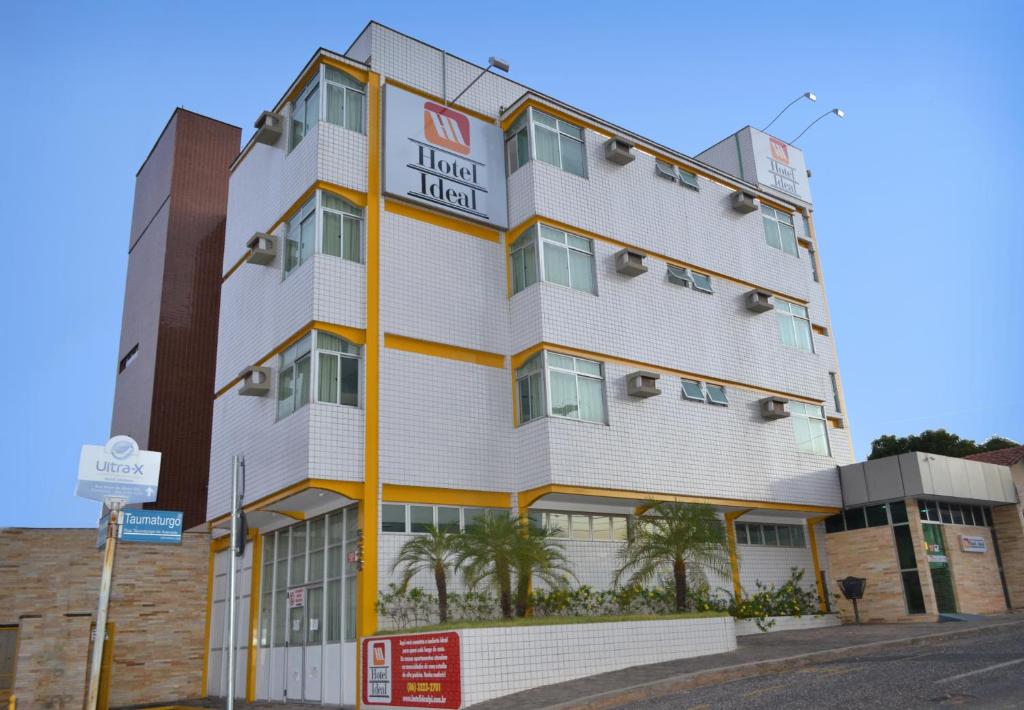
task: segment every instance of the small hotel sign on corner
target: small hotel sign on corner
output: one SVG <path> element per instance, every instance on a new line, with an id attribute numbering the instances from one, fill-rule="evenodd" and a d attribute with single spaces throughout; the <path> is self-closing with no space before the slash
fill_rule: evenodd
<path id="1" fill-rule="evenodd" d="M 385 88 L 385 156 L 384 189 L 386 193 L 502 229 L 507 228 L 506 186 L 502 134 L 498 126 L 388 84 Z"/>
<path id="2" fill-rule="evenodd" d="M 462 706 L 460 640 L 457 632 L 444 632 L 382 637 L 372 637 L 363 640 L 363 704 L 374 706 L 421 708 L 425 707 L 455 710 Z"/>
<path id="3" fill-rule="evenodd" d="M 982 536 L 960 535 L 960 539 L 961 551 L 969 553 L 985 553 L 987 550 L 987 544 L 986 539 Z"/>

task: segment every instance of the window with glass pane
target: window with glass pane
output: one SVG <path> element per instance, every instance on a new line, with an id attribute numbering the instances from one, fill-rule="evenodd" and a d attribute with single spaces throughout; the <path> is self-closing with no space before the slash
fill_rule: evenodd
<path id="1" fill-rule="evenodd" d="M 543 278 L 547 281 L 578 290 L 595 293 L 593 254 L 593 245 L 591 240 L 576 236 L 541 224 L 539 228 L 543 253 Z"/>
<path id="2" fill-rule="evenodd" d="M 460 508 L 452 507 L 439 506 L 436 513 L 437 517 L 437 528 L 443 532 L 456 533 L 460 532 Z"/>
<path id="3" fill-rule="evenodd" d="M 592 535 L 593 539 L 597 541 L 607 541 L 611 539 L 611 517 L 600 515 L 591 517 Z"/>
<path id="4" fill-rule="evenodd" d="M 537 225 L 529 227 L 513 244 L 511 252 L 511 261 L 513 293 L 517 293 L 539 281 L 539 270 L 536 241 Z"/>
<path id="5" fill-rule="evenodd" d="M 708 383 L 705 386 L 707 397 L 707 401 L 712 404 L 724 406 L 728 406 L 728 399 L 724 386 Z"/>
<path id="6" fill-rule="evenodd" d="M 308 581 L 317 581 L 323 578 L 324 573 L 325 557 L 324 549 L 325 545 L 325 518 L 320 518 L 309 522 L 309 558 Z"/>
<path id="7" fill-rule="evenodd" d="M 810 322 L 807 308 L 803 306 L 776 298 L 775 309 L 780 339 L 785 346 L 798 349 L 805 352 L 813 352 L 813 345 Z"/>
<path id="8" fill-rule="evenodd" d="M 283 352 L 281 356 L 278 379 L 278 419 L 283 418 L 309 403 L 310 391 L 310 347 L 311 339 L 310 335 L 306 335 Z"/>
<path id="9" fill-rule="evenodd" d="M 409 505 L 410 525 L 410 531 L 414 533 L 420 533 L 427 532 L 427 527 L 434 525 L 434 511 L 433 506 Z"/>
<path id="10" fill-rule="evenodd" d="M 829 373 L 834 403 L 835 412 L 841 413 L 842 410 L 838 387 L 838 378 L 837 373 L 833 372 Z"/>
<path id="11" fill-rule="evenodd" d="M 790 412 L 798 451 L 825 456 L 830 456 L 830 451 L 824 414 L 821 406 L 813 405 L 791 401 L 787 406 Z"/>
<path id="12" fill-rule="evenodd" d="M 611 539 L 615 541 L 626 541 L 628 538 L 628 518 L 624 516 L 612 516 L 611 521 Z"/>
<path id="13" fill-rule="evenodd" d="M 571 516 L 571 537 L 575 540 L 591 540 L 590 520 L 590 516 L 582 514 L 575 514 Z"/>
<path id="14" fill-rule="evenodd" d="M 705 401 L 705 395 L 701 383 L 697 381 L 682 379 L 682 395 L 686 399 L 703 402 Z"/>
<path id="15" fill-rule="evenodd" d="M 333 334 L 317 332 L 318 370 L 318 401 L 349 406 L 358 406 L 359 347 Z"/>
<path id="16" fill-rule="evenodd" d="M 876 527 L 883 526 L 888 524 L 888 518 L 885 504 L 869 506 L 865 509 L 867 520 L 868 527 Z"/>
<path id="17" fill-rule="evenodd" d="M 324 254 L 335 256 L 354 262 L 361 262 L 364 219 L 363 210 L 344 199 L 329 192 L 321 191 L 322 227 L 322 250 Z"/>
<path id="18" fill-rule="evenodd" d="M 319 78 L 317 74 L 307 85 L 292 105 L 291 124 L 289 143 L 289 151 L 295 148 L 309 132 L 319 119 L 320 110 Z"/>
<path id="19" fill-rule="evenodd" d="M 693 282 L 693 280 L 688 269 L 683 267 L 678 266 L 671 264 L 667 264 L 667 275 L 670 282 L 675 283 L 684 287 L 689 287 Z"/>
<path id="20" fill-rule="evenodd" d="M 393 532 L 402 533 L 406 532 L 406 506 L 398 504 L 383 504 L 381 516 L 382 524 L 382 532 Z"/>
<path id="21" fill-rule="evenodd" d="M 303 263 L 314 253 L 314 237 L 316 225 L 316 203 L 315 198 L 310 198 L 289 221 L 285 234 L 284 275 L 286 276 Z"/>
<path id="22" fill-rule="evenodd" d="M 691 277 L 694 289 L 708 293 L 713 293 L 712 281 L 710 276 L 696 271 L 691 271 Z"/>
<path id="23" fill-rule="evenodd" d="M 360 133 L 364 133 L 364 113 L 366 89 L 364 85 L 346 73 L 333 67 L 324 66 L 326 106 L 326 121 Z"/>
<path id="24" fill-rule="evenodd" d="M 735 528 L 736 540 L 738 544 L 748 544 L 747 528 L 745 523 L 735 523 Z"/>
<path id="25" fill-rule="evenodd" d="M 517 394 L 520 424 L 545 416 L 543 361 L 542 354 L 538 353 L 516 370 Z"/>
<path id="26" fill-rule="evenodd" d="M 699 190 L 699 184 L 697 175 L 681 168 L 677 168 L 680 184 L 695 190 Z"/>
<path id="27" fill-rule="evenodd" d="M 597 362 L 554 353 L 547 353 L 548 372 L 551 391 L 550 398 L 551 414 L 556 416 L 600 423 L 605 423 L 605 409 L 602 365 Z"/>
<path id="28" fill-rule="evenodd" d="M 581 128 L 533 109 L 529 109 L 533 131 L 535 158 L 560 168 L 575 175 L 584 176 L 584 153 L 583 132 Z"/>
<path id="29" fill-rule="evenodd" d="M 797 245 L 792 215 L 788 213 L 773 208 L 767 205 L 762 204 L 760 208 L 767 242 L 771 246 L 793 256 L 797 256 Z"/>
<path id="30" fill-rule="evenodd" d="M 306 580 L 306 549 L 307 537 L 306 524 L 302 523 L 291 528 L 291 549 L 290 554 L 289 587 L 301 586 Z"/>
<path id="31" fill-rule="evenodd" d="M 804 547 L 805 545 L 804 528 L 800 526 L 790 526 L 791 545 L 795 547 Z"/>
<path id="32" fill-rule="evenodd" d="M 554 537 L 561 538 L 567 538 L 570 536 L 569 521 L 569 515 L 564 513 L 548 513 L 548 529 Z"/>
<path id="33" fill-rule="evenodd" d="M 270 646 L 273 615 L 274 568 L 275 560 L 275 533 L 263 535 L 263 544 L 262 555 L 263 563 L 261 571 L 260 618 L 259 633 L 259 646 L 264 647 Z"/>

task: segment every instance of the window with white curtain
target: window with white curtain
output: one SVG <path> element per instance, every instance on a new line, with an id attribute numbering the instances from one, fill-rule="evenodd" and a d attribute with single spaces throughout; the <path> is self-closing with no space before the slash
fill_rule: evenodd
<path id="1" fill-rule="evenodd" d="M 362 262 L 362 247 L 364 223 L 364 215 L 363 210 L 337 195 L 322 190 L 321 196 L 322 222 L 322 250 L 324 254 L 335 256 L 354 262 Z"/>
<path id="2" fill-rule="evenodd" d="M 761 204 L 761 211 L 766 240 L 769 245 L 790 255 L 797 256 L 797 244 L 792 214 L 775 209 L 767 205 Z"/>
<path id="3" fill-rule="evenodd" d="M 310 391 L 311 361 L 311 335 L 307 334 L 298 341 L 289 347 L 281 354 L 278 378 L 278 402 L 277 413 L 279 419 L 287 416 L 309 403 Z"/>
<path id="4" fill-rule="evenodd" d="M 585 163 L 583 129 L 570 123 L 554 117 L 531 107 L 522 113 L 505 133 L 506 156 L 509 172 L 514 172 L 531 159 L 536 159 L 550 164 L 578 176 L 585 177 Z"/>
<path id="5" fill-rule="evenodd" d="M 594 275 L 593 241 L 543 224 L 530 226 L 513 244 L 511 254 L 513 293 L 517 293 L 540 280 L 591 293 L 596 293 L 596 281 Z"/>
<path id="6" fill-rule="evenodd" d="M 320 78 L 318 72 L 308 83 L 299 96 L 292 104 L 289 143 L 289 151 L 293 150 L 302 140 L 319 120 L 320 112 L 320 99 L 319 84 Z"/>
<path id="7" fill-rule="evenodd" d="M 289 151 L 295 148 L 321 118 L 330 123 L 361 133 L 365 133 L 366 86 L 338 68 L 322 65 L 292 104 L 289 139 Z M 320 92 L 321 82 L 325 90 Z"/>
<path id="8" fill-rule="evenodd" d="M 288 222 L 285 241 L 284 268 L 284 275 L 286 276 L 303 263 L 314 253 L 314 237 L 316 230 L 316 197 L 309 199 Z"/>
<path id="9" fill-rule="evenodd" d="M 358 406 L 359 362 L 359 347 L 344 339 L 329 333 L 318 331 L 316 335 L 318 366 L 318 390 L 317 402 L 354 406 Z"/>
<path id="10" fill-rule="evenodd" d="M 602 423 L 607 422 L 604 389 L 603 365 L 598 362 L 543 350 L 516 370 L 517 395 L 520 424 L 541 417 L 550 416 Z"/>
<path id="11" fill-rule="evenodd" d="M 831 456 L 823 407 L 794 401 L 790 401 L 787 406 L 793 426 L 797 449 L 802 452 L 826 456 Z"/>
<path id="12" fill-rule="evenodd" d="M 808 311 L 806 307 L 782 299 L 776 298 L 775 310 L 780 339 L 785 346 L 798 349 L 805 352 L 814 352 Z"/>

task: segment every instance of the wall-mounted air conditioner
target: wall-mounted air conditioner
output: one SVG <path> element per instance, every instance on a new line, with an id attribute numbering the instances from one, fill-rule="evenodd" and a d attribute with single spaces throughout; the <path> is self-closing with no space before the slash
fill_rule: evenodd
<path id="1" fill-rule="evenodd" d="M 625 165 L 633 161 L 636 158 L 632 151 L 634 144 L 630 141 L 620 136 L 613 136 L 604 143 L 606 159 L 619 165 Z"/>
<path id="2" fill-rule="evenodd" d="M 640 370 L 627 375 L 627 391 L 628 395 L 635 397 L 647 398 L 661 394 L 661 390 L 657 386 L 657 381 L 660 377 L 660 374 L 648 371 Z"/>
<path id="3" fill-rule="evenodd" d="M 248 263 L 260 265 L 267 265 L 273 262 L 276 255 L 276 238 L 272 235 L 256 232 L 247 243 L 247 247 L 249 250 L 246 260 Z"/>
<path id="4" fill-rule="evenodd" d="M 239 390 L 239 394 L 245 396 L 264 396 L 270 393 L 271 367 L 253 366 L 246 368 L 239 376 L 241 382 L 241 386 Z"/>
<path id="5" fill-rule="evenodd" d="M 732 194 L 732 206 L 735 211 L 745 214 L 759 210 L 760 203 L 759 199 L 752 194 L 740 191 Z"/>
<path id="6" fill-rule="evenodd" d="M 263 111 L 255 122 L 256 131 L 254 138 L 256 142 L 272 146 L 276 144 L 283 132 L 284 123 L 282 115 L 267 111 Z"/>
<path id="7" fill-rule="evenodd" d="M 616 271 L 625 275 L 634 276 L 645 273 L 648 269 L 644 262 L 645 254 L 635 250 L 625 248 L 616 253 L 615 258 L 615 263 Z"/>
<path id="8" fill-rule="evenodd" d="M 761 416 L 766 419 L 780 419 L 790 416 L 790 412 L 786 409 L 787 399 L 780 397 L 772 396 L 760 400 Z"/>
<path id="9" fill-rule="evenodd" d="M 745 296 L 745 303 L 748 310 L 759 313 L 771 310 L 775 307 L 772 298 L 772 294 L 766 291 L 755 289 L 748 292 Z"/>

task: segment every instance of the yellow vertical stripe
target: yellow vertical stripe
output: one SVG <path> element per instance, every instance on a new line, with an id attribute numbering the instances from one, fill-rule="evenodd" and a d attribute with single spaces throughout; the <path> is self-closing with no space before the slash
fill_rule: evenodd
<path id="1" fill-rule="evenodd" d="M 256 693 L 256 680 L 257 656 L 259 648 L 258 625 L 261 598 L 260 589 L 262 569 L 262 548 L 263 538 L 255 528 L 249 531 L 252 539 L 251 580 L 250 593 L 249 624 L 249 637 L 247 659 L 246 684 L 246 702 L 254 702 Z"/>
<path id="2" fill-rule="evenodd" d="M 812 558 L 816 587 L 819 599 L 819 608 L 822 613 L 826 612 L 828 608 L 825 597 L 826 591 L 822 582 L 818 550 L 816 540 L 815 525 L 824 518 L 809 518 L 807 522 L 808 540 Z"/>
<path id="3" fill-rule="evenodd" d="M 208 560 L 208 576 L 205 619 L 205 631 L 204 635 L 205 641 L 203 655 L 203 660 L 201 680 L 201 690 L 200 697 L 207 697 L 207 692 L 210 636 L 214 567 L 215 554 L 213 542 L 211 538 Z"/>
<path id="4" fill-rule="evenodd" d="M 735 521 L 749 510 L 743 510 L 726 513 L 724 517 L 726 526 L 727 542 L 734 594 L 734 598 L 739 601 L 742 595 L 742 588 L 740 580 L 740 570 L 737 552 L 737 544 L 735 530 Z"/>

